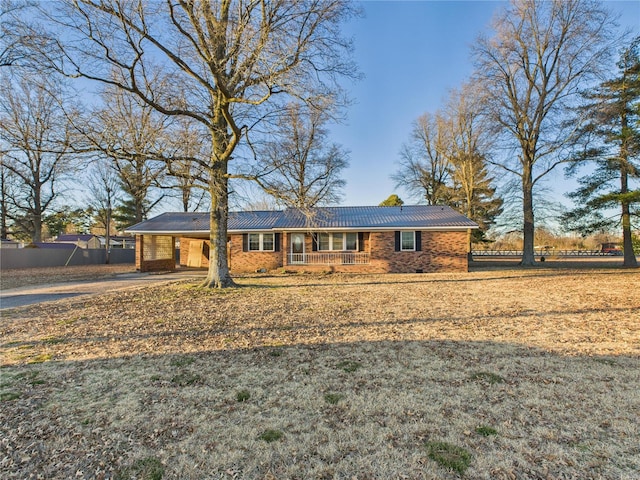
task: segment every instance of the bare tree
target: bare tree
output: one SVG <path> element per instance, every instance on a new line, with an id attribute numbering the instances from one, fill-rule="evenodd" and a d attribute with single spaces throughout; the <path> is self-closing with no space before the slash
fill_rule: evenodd
<path id="1" fill-rule="evenodd" d="M 183 212 L 196 211 L 207 206 L 208 199 L 207 190 L 203 188 L 201 180 L 204 176 L 203 167 L 196 159 L 211 157 L 208 151 L 210 143 L 206 133 L 202 131 L 201 126 L 188 117 L 178 118 L 169 131 L 166 139 L 167 151 L 164 156 L 169 177 L 163 187 L 172 189 L 177 195 Z"/>
<path id="2" fill-rule="evenodd" d="M 425 200 L 428 205 L 448 204 L 451 193 L 448 184 L 450 177 L 450 164 L 447 156 L 450 140 L 446 121 L 440 113 L 433 114 L 425 113 L 414 122 L 409 141 L 404 144 L 400 153 L 401 158 L 398 171 L 391 176 L 397 187 L 405 189 L 413 197 Z"/>
<path id="3" fill-rule="evenodd" d="M 271 1 L 249 0 L 196 1 L 176 0 L 155 1 L 135 0 L 66 0 L 63 7 L 57 2 L 54 9 L 43 4 L 43 18 L 55 24 L 50 34 L 58 47 L 56 56 L 43 51 L 50 65 L 66 74 L 109 84 L 138 96 L 141 101 L 164 115 L 192 118 L 206 129 L 211 143 L 210 157 L 196 159 L 203 170 L 203 179 L 211 199 L 210 230 L 211 251 L 209 272 L 204 284 L 221 288 L 235 285 L 229 273 L 227 253 L 228 182 L 233 173 L 228 170 L 236 148 L 254 125 L 293 96 L 302 98 L 328 93 L 338 88 L 337 79 L 345 75 L 354 76 L 354 66 L 347 56 L 351 46 L 343 37 L 339 26 L 358 9 L 353 3 L 341 0 L 279 0 Z M 167 74 L 163 76 L 152 75 L 159 69 Z M 62 28 L 64 35 L 55 35 Z"/>
<path id="4" fill-rule="evenodd" d="M 429 205 L 447 204 L 478 223 L 481 227 L 472 236 L 469 232 L 469 246 L 473 239 L 480 240 L 501 212 L 502 200 L 496 196 L 496 190 L 487 168 L 488 132 L 481 114 L 481 96 L 469 84 L 460 91 L 452 91 L 447 108 L 434 114 L 423 114 L 414 124 L 411 142 L 403 146 L 401 167 L 393 177 L 396 181 L 397 186 L 402 186 L 417 197 L 422 197 Z"/>
<path id="5" fill-rule="evenodd" d="M 9 172 L 9 177 L 3 176 L 3 181 L 8 178 L 15 183 L 2 193 L 8 196 L 3 201 L 8 203 L 2 212 L 13 221 L 14 229 L 28 236 L 34 242 L 41 242 L 43 216 L 51 209 L 60 192 L 61 182 L 72 168 L 70 146 L 72 139 L 72 130 L 67 116 L 63 114 L 61 106 L 65 100 L 62 84 L 43 77 L 37 78 L 22 72 L 16 72 L 15 78 L 3 73 L 0 86 L 0 139 L 6 148 L 2 163 L 3 171 Z"/>
<path id="6" fill-rule="evenodd" d="M 534 187 L 567 158 L 567 149 L 575 139 L 576 122 L 566 122 L 580 87 L 584 86 L 611 63 L 611 35 L 614 25 L 609 13 L 600 2 L 588 0 L 514 0 L 494 18 L 495 35 L 490 38 L 481 37 L 475 46 L 476 79 L 488 93 L 488 116 L 496 126 L 496 135 L 502 134 L 504 156 L 495 163 L 520 179 L 522 192 L 523 233 L 524 245 L 522 265 L 534 265 Z"/>
<path id="7" fill-rule="evenodd" d="M 29 63 L 29 51 L 25 45 L 47 40 L 40 37 L 34 29 L 30 28 L 21 28 L 27 26 L 23 24 L 22 27 L 17 27 L 16 17 L 27 15 L 30 8 L 34 8 L 35 0 L 0 0 L 0 67 L 9 67 L 19 65 L 24 66 Z"/>
<path id="8" fill-rule="evenodd" d="M 119 177 L 126 207 L 121 206 L 121 223 L 126 227 L 146 219 L 150 210 L 160 202 L 163 196 L 159 190 L 165 174 L 165 163 L 158 157 L 165 148 L 167 118 L 148 105 L 142 102 L 135 96 L 116 88 L 109 86 L 102 93 L 103 107 L 92 114 L 93 121 L 87 122 L 88 128 L 78 127 L 89 141 L 92 148 L 98 150 L 112 160 L 113 166 Z"/>
<path id="9" fill-rule="evenodd" d="M 450 164 L 451 186 L 451 198 L 450 205 L 480 225 L 480 229 L 473 231 L 474 237 L 469 238 L 470 242 L 483 240 L 485 232 L 494 224 L 496 219 L 502 212 L 503 200 L 497 196 L 493 178 L 488 172 L 488 155 L 491 144 L 489 131 L 482 114 L 480 94 L 470 85 L 466 85 L 459 91 L 452 91 L 446 114 L 450 137 L 447 156 Z"/>
<path id="10" fill-rule="evenodd" d="M 303 105 L 299 103 L 293 103 L 288 105 L 280 115 L 271 139 L 258 149 L 259 162 L 256 171 L 251 175 L 262 189 L 281 205 L 305 209 L 320 205 L 325 205 L 339 202 L 342 189 L 346 182 L 341 176 L 342 172 L 348 165 L 348 152 L 338 144 L 328 142 L 328 132 L 325 126 L 329 118 L 331 106 L 326 104 Z"/>
<path id="11" fill-rule="evenodd" d="M 114 206 L 121 195 L 121 181 L 109 158 L 99 157 L 93 164 L 93 170 L 89 177 L 89 192 L 90 196 L 88 202 L 94 212 L 94 219 L 98 225 L 104 227 L 105 233 L 106 264 L 110 264 L 111 236 L 111 229 L 113 210 Z"/>
<path id="12" fill-rule="evenodd" d="M 10 201 L 10 200 L 15 194 L 14 192 L 18 182 L 12 178 L 12 172 L 4 166 L 5 160 L 5 152 L 0 150 L 0 238 L 6 240 L 10 232 L 10 217 L 15 219 L 15 215 L 12 209 L 14 208 Z"/>

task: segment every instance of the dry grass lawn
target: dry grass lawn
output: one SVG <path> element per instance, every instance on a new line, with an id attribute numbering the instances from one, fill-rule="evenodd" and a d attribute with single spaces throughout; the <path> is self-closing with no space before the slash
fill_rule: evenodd
<path id="1" fill-rule="evenodd" d="M 237 279 L 243 288 L 227 291 L 207 291 L 187 282 L 2 311 L 0 330 L 0 478 L 205 479 L 640 479 L 640 271 L 603 269 L 513 269 L 457 274 L 358 276 L 334 275 L 261 276 Z M 460 448 L 448 454 L 450 464 L 436 458 L 442 442 Z"/>
<path id="2" fill-rule="evenodd" d="M 84 280 L 96 280 L 114 277 L 119 274 L 136 272 L 135 266 L 131 264 L 114 264 L 110 265 L 94 265 L 40 268 L 8 269 L 0 271 L 0 289 L 10 289 L 47 283 L 70 282 Z"/>

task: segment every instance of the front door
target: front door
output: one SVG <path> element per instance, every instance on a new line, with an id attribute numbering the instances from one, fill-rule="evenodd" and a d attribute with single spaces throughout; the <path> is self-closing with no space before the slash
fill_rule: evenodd
<path id="1" fill-rule="evenodd" d="M 304 263 L 304 247 L 305 235 L 303 234 L 295 233 L 291 235 L 291 264 L 300 263 Z"/>

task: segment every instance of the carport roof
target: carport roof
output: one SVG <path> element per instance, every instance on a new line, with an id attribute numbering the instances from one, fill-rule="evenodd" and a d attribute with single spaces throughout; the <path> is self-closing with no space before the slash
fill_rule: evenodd
<path id="1" fill-rule="evenodd" d="M 306 210 L 289 208 L 283 211 L 255 211 L 229 212 L 228 231 L 235 233 L 243 232 L 279 230 L 283 231 L 338 230 L 396 230 L 400 229 L 449 230 L 459 230 L 479 228 L 476 223 L 447 206 L 414 205 L 399 207 L 364 206 L 360 207 L 319 207 Z M 138 234 L 173 235 L 192 234 L 209 234 L 209 213 L 179 213 L 165 213 L 137 224 L 127 229 L 127 233 Z"/>

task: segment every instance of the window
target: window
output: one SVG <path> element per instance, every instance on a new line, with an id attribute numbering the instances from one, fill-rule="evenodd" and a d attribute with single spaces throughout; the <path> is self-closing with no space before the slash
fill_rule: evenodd
<path id="1" fill-rule="evenodd" d="M 357 242 L 358 238 L 358 237 L 357 233 L 347 233 L 346 236 L 346 241 L 345 250 L 357 250 L 358 248 Z"/>
<path id="2" fill-rule="evenodd" d="M 317 242 L 319 251 L 334 251 L 357 250 L 357 240 L 358 236 L 357 233 L 319 233 Z"/>
<path id="3" fill-rule="evenodd" d="M 318 250 L 331 250 L 331 235 L 326 233 L 320 233 L 318 236 Z"/>
<path id="4" fill-rule="evenodd" d="M 411 231 L 402 231 L 400 233 L 401 247 L 401 251 L 415 251 L 415 232 Z"/>
<path id="5" fill-rule="evenodd" d="M 274 233 L 252 233 L 248 235 L 248 251 L 274 251 Z"/>
<path id="6" fill-rule="evenodd" d="M 333 236 L 333 241 L 332 250 L 343 250 L 343 234 L 341 233 L 334 233 Z"/>
<path id="7" fill-rule="evenodd" d="M 249 250 L 252 251 L 257 251 L 261 250 L 260 244 L 260 240 L 261 234 L 249 234 Z"/>
<path id="8" fill-rule="evenodd" d="M 264 233 L 266 234 L 262 234 L 262 247 L 261 249 L 265 251 L 273 251 L 274 249 L 274 234 L 272 233 Z"/>

